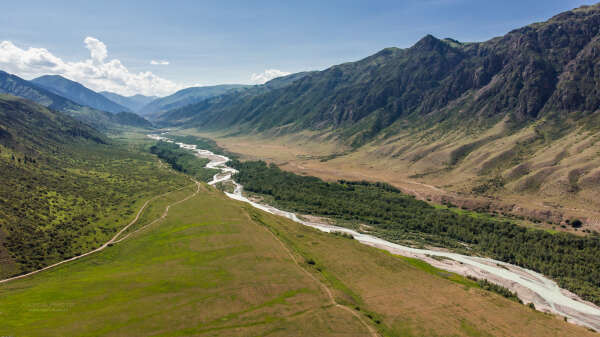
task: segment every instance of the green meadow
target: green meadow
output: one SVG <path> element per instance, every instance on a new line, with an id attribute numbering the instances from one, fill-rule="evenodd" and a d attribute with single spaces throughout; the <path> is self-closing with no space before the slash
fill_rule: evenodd
<path id="1" fill-rule="evenodd" d="M 192 195 L 196 189 L 194 184 L 154 200 L 130 236 L 100 252 L 29 277 L 0 285 L 0 335 L 15 336 L 351 336 L 370 335 L 367 325 L 383 336 L 454 335 L 461 336 L 487 335 L 546 336 L 587 335 L 588 331 L 481 289 L 455 276 L 448 278 L 409 261 L 361 244 L 349 238 L 320 232 L 251 208 L 246 204 L 229 200 L 222 192 L 203 184 L 198 195 L 171 207 L 165 219 L 152 223 L 167 206 Z M 528 328 L 513 331 L 514 325 Z"/>

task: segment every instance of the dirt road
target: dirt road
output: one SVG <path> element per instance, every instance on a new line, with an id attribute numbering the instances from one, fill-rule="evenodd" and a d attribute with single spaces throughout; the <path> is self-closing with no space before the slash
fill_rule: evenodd
<path id="1" fill-rule="evenodd" d="M 188 186 L 181 187 L 182 188 L 159 195 L 152 198 L 146 201 L 139 210 L 135 218 L 118 232 L 109 240 L 99 247 L 91 251 L 59 262 L 25 274 L 1 280 L 0 283 L 5 283 L 14 280 L 24 278 L 69 262 L 74 261 L 103 250 L 112 244 L 120 241 L 116 241 L 118 237 L 138 221 L 142 213 L 148 205 L 151 202 L 166 195 L 182 189 Z M 199 193 L 200 183 L 194 180 L 193 181 L 197 186 L 197 190 L 190 196 L 185 199 L 167 206 L 166 210 L 161 217 L 153 222 L 153 223 L 160 219 L 166 217 L 170 206 L 186 200 Z"/>

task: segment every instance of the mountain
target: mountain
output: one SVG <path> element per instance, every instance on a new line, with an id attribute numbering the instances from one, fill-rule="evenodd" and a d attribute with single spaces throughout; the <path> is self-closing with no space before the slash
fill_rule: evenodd
<path id="1" fill-rule="evenodd" d="M 102 95 L 89 89 L 77 82 L 70 80 L 58 75 L 45 75 L 32 80 L 30 81 L 58 95 L 69 99 L 78 104 L 100 110 L 115 113 L 132 110 L 114 102 Z"/>
<path id="2" fill-rule="evenodd" d="M 19 77 L 0 70 L 0 93 L 2 93 L 25 98 L 32 101 L 55 110 L 63 111 L 80 109 L 80 105 L 37 85 L 34 84 Z"/>
<path id="3" fill-rule="evenodd" d="M 257 97 L 288 86 L 297 81 L 307 76 L 317 73 L 314 71 L 310 72 L 301 72 L 276 78 L 261 85 L 254 85 L 206 98 L 194 104 L 190 104 L 185 106 L 167 111 L 159 115 L 155 116 L 156 121 L 168 125 L 179 125 L 184 123 L 188 120 L 193 120 L 197 118 L 206 111 L 210 111 L 215 114 L 222 112 L 226 114 L 231 114 L 228 110 L 241 106 Z"/>
<path id="4" fill-rule="evenodd" d="M 115 114 L 112 116 L 111 120 L 118 124 L 136 127 L 145 128 L 149 128 L 153 127 L 153 124 L 144 118 L 135 113 L 123 111 Z"/>
<path id="5" fill-rule="evenodd" d="M 449 39 L 442 40 L 429 35 L 408 49 L 388 48 L 357 62 L 350 62 L 308 75 L 289 86 L 241 101 L 233 101 L 225 107 L 221 104 L 190 107 L 187 114 L 198 126 L 223 127 L 240 126 L 247 130 L 265 130 L 283 127 L 290 132 L 306 129 L 331 131 L 354 145 L 362 145 L 395 123 L 414 117 L 422 121 L 432 118 L 460 120 L 464 117 L 478 125 L 508 117 L 517 127 L 557 112 L 562 115 L 575 111 L 591 113 L 600 107 L 600 86 L 593 66 L 598 63 L 600 7 L 595 5 L 560 14 L 546 22 L 533 24 L 513 31 L 504 36 L 480 43 L 463 43 Z"/>
<path id="6" fill-rule="evenodd" d="M 66 98 L 56 94 L 48 90 L 43 87 L 14 75 L 0 71 L 0 93 L 21 97 L 55 110 L 63 112 L 76 119 L 93 126 L 97 129 L 104 130 L 119 128 L 123 126 L 139 126 L 150 123 L 137 116 L 130 116 L 134 113 L 128 112 L 114 114 L 78 104 Z M 127 124 L 131 122 L 135 123 L 133 125 Z"/>
<path id="7" fill-rule="evenodd" d="M 156 116 L 163 112 L 199 102 L 205 99 L 223 94 L 230 91 L 239 90 L 250 87 L 246 85 L 223 85 L 199 87 L 192 87 L 180 90 L 173 94 L 162 98 L 159 98 L 149 103 L 138 110 L 140 114 L 151 118 Z"/>
<path id="8" fill-rule="evenodd" d="M 15 247 L 10 247 L 12 241 L 20 241 L 26 244 L 38 240 L 44 241 L 39 230 L 35 230 L 52 201 L 47 198 L 44 192 L 60 189 L 61 175 L 63 180 L 67 174 L 61 166 L 66 167 L 65 162 L 56 163 L 55 159 L 57 153 L 66 148 L 72 149 L 78 146 L 106 145 L 108 141 L 102 134 L 88 126 L 70 117 L 27 100 L 8 95 L 0 95 L 0 170 L 2 174 L 2 184 L 0 184 L 0 234 L 0 275 L 5 276 L 31 268 L 25 266 L 36 262 L 29 262 L 31 246 L 20 251 Z M 41 206 L 40 200 L 48 201 Z"/>
<path id="9" fill-rule="evenodd" d="M 574 216 L 587 218 L 586 223 L 600 225 L 599 202 L 595 196 L 600 192 L 600 177 L 597 138 L 600 134 L 600 5 L 582 7 L 559 14 L 546 21 L 532 24 L 484 42 L 466 43 L 427 35 L 409 49 L 387 48 L 362 60 L 337 65 L 323 71 L 313 72 L 285 86 L 250 95 L 223 95 L 165 113 L 156 121 L 161 125 L 224 131 L 230 135 L 261 134 L 263 139 L 292 134 L 320 144 L 324 140 L 334 142 L 339 150 L 318 166 L 329 165 L 332 170 L 348 169 L 358 160 L 372 168 L 369 172 L 391 180 L 408 190 L 416 188 L 412 181 L 437 188 L 418 192 L 421 197 L 477 208 L 495 209 L 499 212 L 514 212 L 520 216 L 549 222 L 555 226 Z M 390 169 L 397 173 L 390 177 Z"/>
<path id="10" fill-rule="evenodd" d="M 23 151 L 31 153 L 45 151 L 52 147 L 79 141 L 91 141 L 95 143 L 105 144 L 109 141 L 103 135 L 89 126 L 61 113 L 50 110 L 43 106 L 24 99 L 8 95 L 0 95 L 0 146 L 18 148 Z"/>
<path id="11" fill-rule="evenodd" d="M 104 96 L 110 100 L 123 106 L 127 108 L 133 112 L 138 112 L 141 108 L 154 100 L 160 98 L 156 96 L 146 96 L 139 94 L 131 96 L 124 96 L 114 93 L 106 91 L 103 91 L 99 93 Z"/>

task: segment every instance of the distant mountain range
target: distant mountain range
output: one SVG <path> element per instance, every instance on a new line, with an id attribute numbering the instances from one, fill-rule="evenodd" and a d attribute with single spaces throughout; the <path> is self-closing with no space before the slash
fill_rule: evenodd
<path id="1" fill-rule="evenodd" d="M 186 88 L 166 97 L 135 95 L 129 97 L 110 92 L 97 93 L 81 84 L 58 75 L 46 75 L 28 81 L 0 70 L 0 92 L 25 98 L 53 109 L 66 112 L 75 117 L 85 122 L 100 128 L 107 128 L 112 123 L 147 127 L 152 124 L 142 117 L 131 116 L 133 113 L 150 118 L 154 118 L 169 110 L 176 109 L 227 93 L 240 93 L 255 86 L 247 85 L 224 85 Z"/>
<path id="2" fill-rule="evenodd" d="M 25 80 L 17 76 L 0 71 L 0 93 L 21 97 L 55 110 L 63 112 L 100 130 L 112 129 L 117 127 L 126 126 L 148 127 L 152 124 L 136 114 L 127 111 L 123 111 L 115 114 L 79 104 L 56 93 L 59 89 L 48 90 L 47 86 L 43 86 L 30 81 Z M 80 84 L 74 82 L 68 86 L 76 88 L 76 92 L 80 90 Z M 63 80 L 58 79 L 56 82 L 65 83 Z M 89 92 L 84 96 L 89 97 L 94 97 L 89 95 Z M 84 88 L 83 92 L 90 89 Z"/>
<path id="3" fill-rule="evenodd" d="M 78 104 L 91 107 L 103 111 L 115 113 L 126 111 L 127 112 L 131 112 L 131 110 L 110 100 L 104 96 L 89 89 L 77 82 L 75 82 L 58 75 L 45 75 L 31 80 L 31 82 L 56 94 L 64 97 Z"/>
<path id="4" fill-rule="evenodd" d="M 189 121 L 198 126 L 198 119 L 203 117 L 206 112 L 210 110 L 213 114 L 224 113 L 224 118 L 229 118 L 234 114 L 233 110 L 240 108 L 246 103 L 251 104 L 252 100 L 256 97 L 282 89 L 303 78 L 318 73 L 316 72 L 300 72 L 276 78 L 261 85 L 248 86 L 203 99 L 198 102 L 153 115 L 152 119 L 165 125 L 175 125 L 184 124 Z M 217 128 L 232 126 L 234 123 L 225 124 L 213 125 Z"/>
<path id="5" fill-rule="evenodd" d="M 123 106 L 127 108 L 131 111 L 136 113 L 140 111 L 142 107 L 159 98 L 158 96 L 146 96 L 139 94 L 131 96 L 124 96 L 114 93 L 106 91 L 102 91 L 100 94 L 112 101 Z"/>
<path id="6" fill-rule="evenodd" d="M 229 92 L 233 92 L 250 87 L 251 86 L 246 85 L 231 84 L 233 85 L 219 85 L 215 86 L 193 87 L 183 89 L 171 95 L 161 98 L 152 101 L 138 110 L 141 115 L 150 118 L 155 117 L 166 111 L 180 108 L 192 104 L 200 102 L 206 99 L 224 94 Z"/>
<path id="7" fill-rule="evenodd" d="M 0 93 L 8 94 L 20 97 L 22 97 L 50 108 L 56 110 L 64 111 L 69 110 L 78 109 L 80 105 L 52 92 L 48 91 L 48 90 L 16 76 L 0 70 Z"/>

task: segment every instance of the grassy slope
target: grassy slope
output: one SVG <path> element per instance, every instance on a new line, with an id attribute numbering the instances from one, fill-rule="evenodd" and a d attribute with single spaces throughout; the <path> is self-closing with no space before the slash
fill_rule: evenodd
<path id="1" fill-rule="evenodd" d="M 164 166 L 159 166 L 156 157 L 142 150 L 149 142 L 141 138 L 126 145 L 114 139 L 110 145 L 70 140 L 62 144 L 42 139 L 39 146 L 35 146 L 19 138 L 19 146 L 8 147 L 0 145 L 0 167 L 3 173 L 0 189 L 0 278 L 34 270 L 44 266 L 97 248 L 133 218 L 136 212 L 147 199 L 180 186 L 189 184 L 189 180 L 181 175 L 174 175 Z M 25 155 L 37 161 L 23 161 Z M 53 136 L 62 137 L 61 133 L 53 131 Z M 36 129 L 37 137 L 34 141 L 42 137 Z"/>
<path id="2" fill-rule="evenodd" d="M 254 335 L 286 336 L 293 335 L 367 335 L 366 329 L 347 312 L 331 305 L 319 285 L 306 271 L 333 289 L 338 302 L 360 310 L 360 314 L 383 333 L 392 336 L 440 335 L 485 336 L 578 336 L 593 335 L 584 329 L 568 324 L 557 318 L 534 311 L 494 294 L 477 289 L 468 281 L 360 244 L 352 240 L 315 231 L 284 219 L 259 212 L 244 204 L 228 200 L 222 193 L 206 187 L 199 195 L 172 208 L 166 219 L 97 254 L 26 279 L 0 285 L 0 335 L 54 336 L 73 335 L 137 336 Z M 190 188 L 158 200 L 152 208 L 157 215 L 164 206 L 191 194 Z M 289 252 L 299 261 L 315 260 L 316 265 L 294 264 Z"/>

